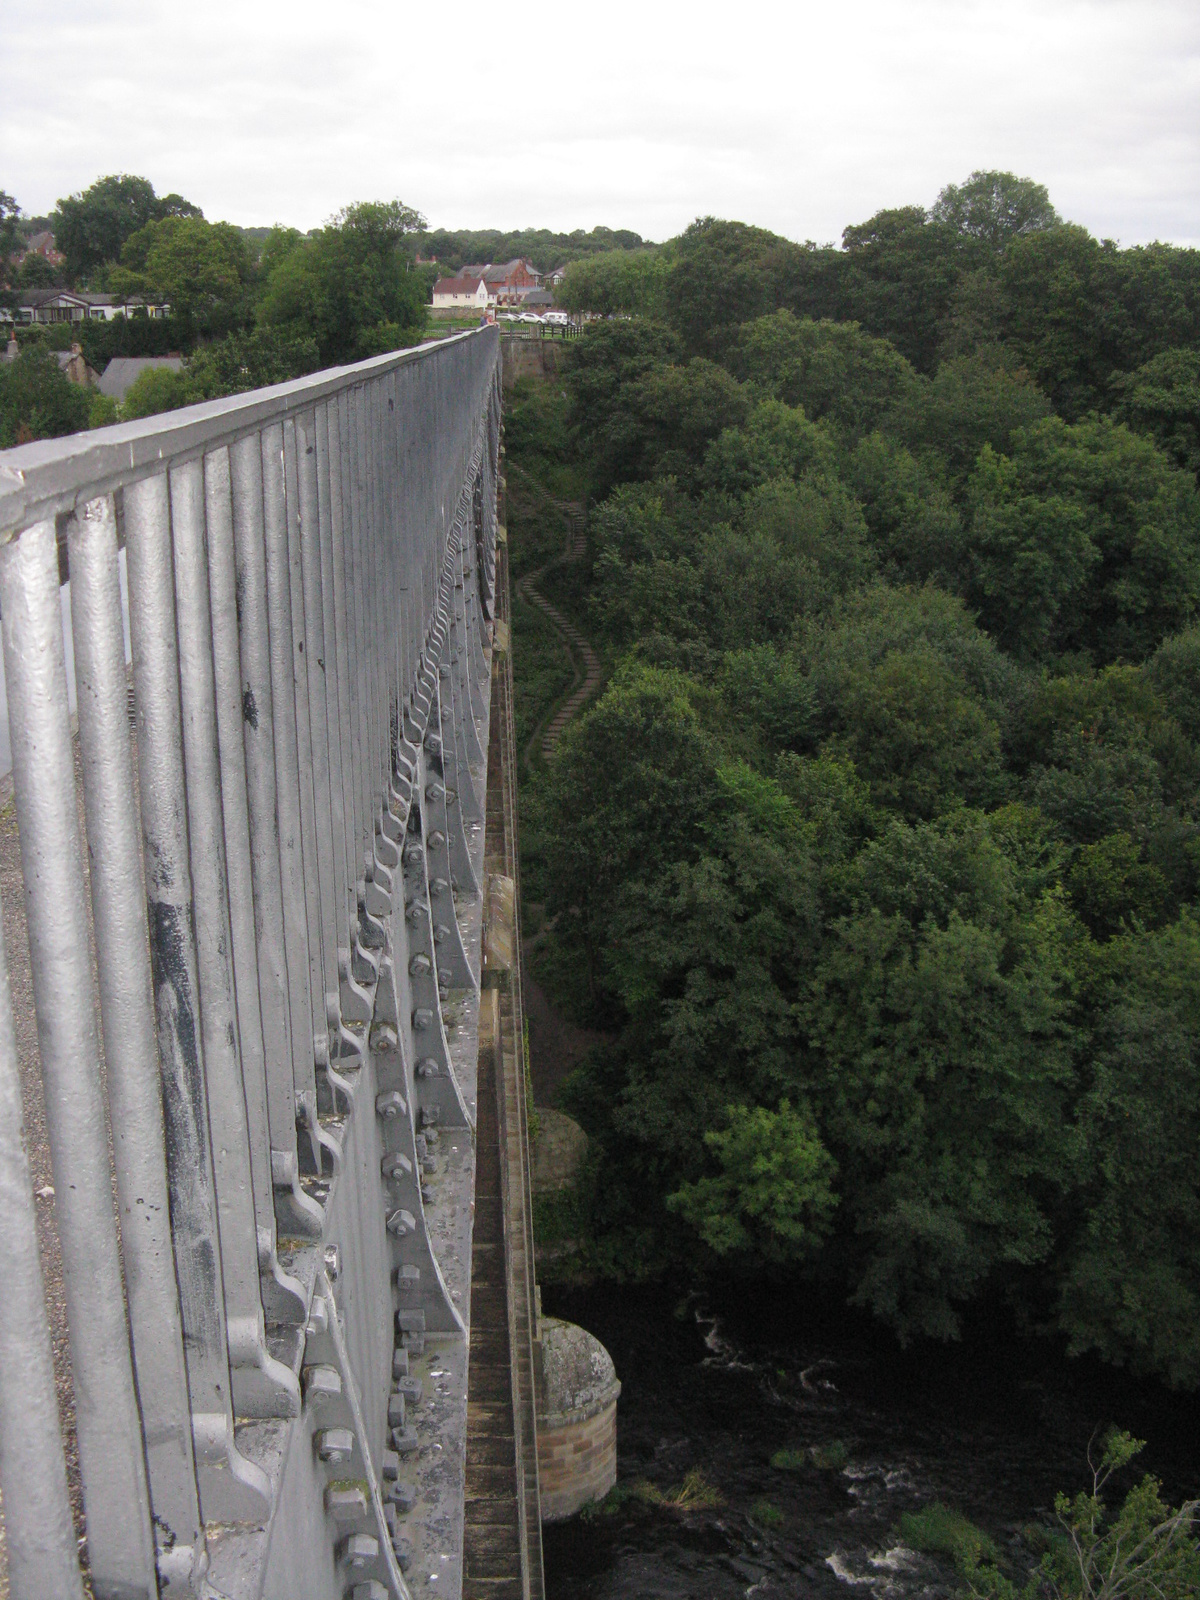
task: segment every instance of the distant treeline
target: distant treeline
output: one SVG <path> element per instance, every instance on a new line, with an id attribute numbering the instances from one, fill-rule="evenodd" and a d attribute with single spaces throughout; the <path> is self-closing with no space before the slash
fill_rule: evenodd
<path id="1" fill-rule="evenodd" d="M 849 322 L 890 343 L 919 373 L 931 375 L 946 358 L 987 345 L 1003 348 L 1022 364 L 1061 415 L 1074 419 L 1114 403 L 1121 379 L 1164 351 L 1200 346 L 1200 252 L 1164 243 L 1124 249 L 1059 219 L 1038 185 L 993 187 L 986 182 L 946 190 L 936 206 L 890 209 L 844 231 L 841 248 L 796 243 L 740 223 L 703 219 L 660 248 L 620 251 L 582 261 L 569 272 L 558 297 L 569 309 L 641 314 L 671 326 L 696 353 L 724 361 L 742 325 L 783 308 L 800 317 Z"/>
<path id="2" fill-rule="evenodd" d="M 598 226 L 589 231 L 578 229 L 568 234 L 543 229 L 499 230 L 431 230 L 424 236 L 420 250 L 425 257 L 432 255 L 446 269 L 454 271 L 465 264 L 500 263 L 519 258 L 529 259 L 539 272 L 548 273 L 565 264 L 615 250 L 636 250 L 647 244 L 637 233 L 622 229 L 614 230 Z"/>
<path id="3" fill-rule="evenodd" d="M 592 1141 L 584 1179 L 547 1225 L 584 1244 L 584 1265 L 614 1278 L 705 1271 L 835 1283 L 905 1337 L 954 1337 L 973 1302 L 1177 1385 L 1200 1385 L 1200 283 L 1198 253 L 1163 245 L 1121 251 L 1059 221 L 1038 185 L 993 172 L 944 191 L 934 208 L 887 212 L 847 232 L 843 251 L 808 249 L 735 222 L 704 220 L 657 252 L 601 258 L 570 276 L 574 288 L 631 270 L 644 291 L 569 348 L 564 383 L 519 391 L 508 403 L 508 454 L 529 475 L 583 474 L 593 498 L 585 591 L 559 593 L 607 655 L 613 676 L 522 802 L 526 894 L 546 905 L 538 972 L 561 1006 L 604 1036 L 565 1090 Z"/>

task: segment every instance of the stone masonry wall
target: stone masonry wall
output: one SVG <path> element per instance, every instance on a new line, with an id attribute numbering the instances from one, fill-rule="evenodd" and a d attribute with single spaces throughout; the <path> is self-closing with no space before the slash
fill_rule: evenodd
<path id="1" fill-rule="evenodd" d="M 616 1482 L 616 1399 L 593 1415 L 558 1427 L 550 1427 L 544 1421 L 539 1424 L 538 1451 L 541 1510 L 543 1523 L 562 1520 L 572 1515 L 588 1503 L 602 1499 Z"/>

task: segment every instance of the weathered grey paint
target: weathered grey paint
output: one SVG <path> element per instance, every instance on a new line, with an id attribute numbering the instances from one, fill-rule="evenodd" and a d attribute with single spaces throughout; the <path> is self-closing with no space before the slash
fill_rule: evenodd
<path id="1" fill-rule="evenodd" d="M 451 820 L 446 791 L 447 750 L 473 807 L 482 796 L 499 391 L 497 336 L 490 330 L 235 399 L 0 455 L 0 608 L 38 1024 L 64 1259 L 92 1584 L 99 1595 L 339 1596 L 359 1581 L 404 1595 L 391 1538 L 412 1545 L 411 1591 L 454 1596 L 459 1588 L 472 1152 L 470 1130 L 482 840 Z M 0 1134 L 0 1186 L 13 1243 L 20 1328 L 0 1331 L 22 1377 L 0 1371 L 0 1456 L 14 1593 L 78 1595 L 26 1177 L 14 1120 Z M 82 847 L 76 811 L 55 518 L 66 532 L 98 987 L 93 993 Z M 392 1379 L 407 1356 L 454 1379 L 408 1418 Z M 33 1527 L 14 1470 L 14 1410 L 26 1398 L 39 1523 Z M 126 544 L 136 742 L 129 735 L 118 544 Z M 15 1093 L 6 998 L 0 973 L 0 1106 Z M 381 1522 L 397 1469 L 416 1501 L 406 1520 Z M 108 1158 L 96 1007 L 105 1043 L 113 1159 Z M 18 1587 L 34 1558 L 44 1562 L 37 1590 Z"/>
<path id="2" fill-rule="evenodd" d="M 78 1436 L 87 1514 L 96 1532 L 88 1547 L 96 1594 L 129 1597 L 154 1593 L 154 1552 L 144 1458 L 129 1349 L 99 1068 L 65 674 L 58 559 L 53 521 L 40 521 L 0 552 L 0 605 L 30 953 L 74 1371 Z"/>
<path id="3" fill-rule="evenodd" d="M 29 1166 L 24 1146 L 23 1107 L 2 921 L 0 917 L 0 1206 L 6 1230 L 5 1311 L 0 1320 L 0 1481 L 3 1485 L 9 1589 L 13 1600 L 83 1600 L 67 1486 L 37 1240 Z"/>

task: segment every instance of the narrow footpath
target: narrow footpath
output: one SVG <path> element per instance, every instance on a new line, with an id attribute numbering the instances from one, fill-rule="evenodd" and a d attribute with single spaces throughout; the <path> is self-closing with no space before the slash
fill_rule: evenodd
<path id="1" fill-rule="evenodd" d="M 526 575 L 516 585 L 517 594 L 524 601 L 538 608 L 551 623 L 564 642 L 574 673 L 572 688 L 558 703 L 549 719 L 537 729 L 523 755 L 526 766 L 530 767 L 534 748 L 539 742 L 543 760 L 551 758 L 564 728 L 592 698 L 601 683 L 602 673 L 601 663 L 589 642 L 569 619 L 545 597 L 538 586 L 545 573 L 558 565 L 582 560 L 586 552 L 586 524 L 584 509 L 579 503 L 553 500 L 552 504 L 563 515 L 567 528 L 567 544 L 563 555 Z"/>

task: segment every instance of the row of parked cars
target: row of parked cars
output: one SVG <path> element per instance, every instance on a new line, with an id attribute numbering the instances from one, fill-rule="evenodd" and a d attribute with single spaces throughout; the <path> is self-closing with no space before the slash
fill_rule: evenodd
<path id="1" fill-rule="evenodd" d="M 568 313 L 558 310 L 552 310 L 540 315 L 533 311 L 511 312 L 498 312 L 498 320 L 514 323 L 536 324 L 546 326 L 558 326 L 565 327 L 570 325 L 571 319 Z"/>

